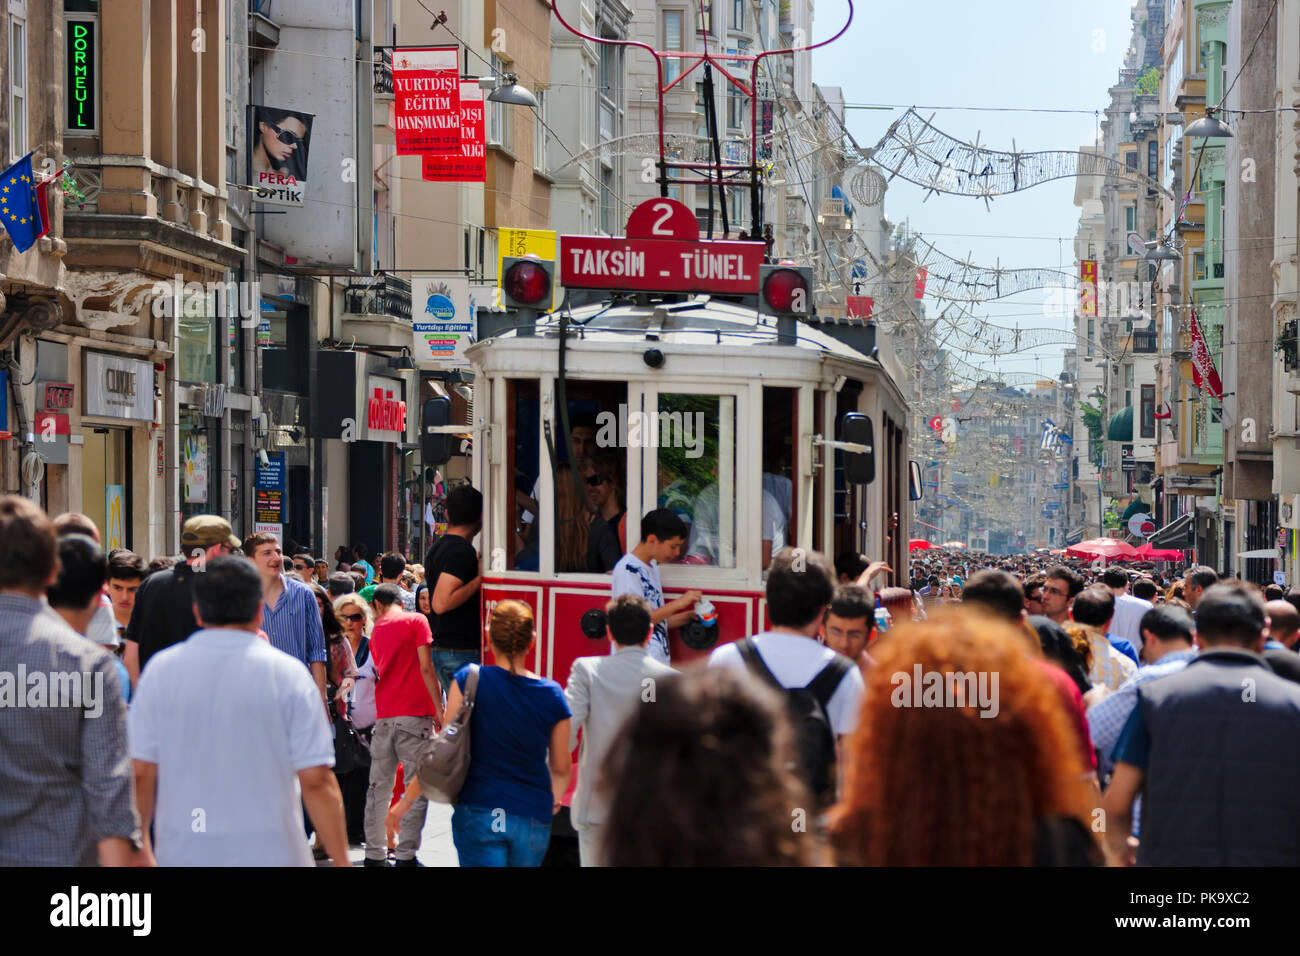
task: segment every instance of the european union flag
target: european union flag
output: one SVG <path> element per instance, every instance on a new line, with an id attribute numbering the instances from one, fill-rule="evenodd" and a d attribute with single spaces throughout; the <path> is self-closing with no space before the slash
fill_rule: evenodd
<path id="1" fill-rule="evenodd" d="M 38 207 L 32 165 L 31 152 L 6 170 L 0 177 L 0 218 L 18 252 L 25 252 L 32 246 L 42 231 L 41 216 Z"/>

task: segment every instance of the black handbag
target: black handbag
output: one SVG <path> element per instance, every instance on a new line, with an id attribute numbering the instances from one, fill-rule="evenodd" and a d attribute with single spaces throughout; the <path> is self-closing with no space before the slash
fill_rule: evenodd
<path id="1" fill-rule="evenodd" d="M 335 761 L 334 772 L 341 775 L 369 767 L 371 762 L 369 750 L 360 740 L 350 719 L 339 714 L 335 705 L 334 696 L 338 689 L 329 684 L 326 691 L 329 696 L 329 711 L 333 724 L 334 733 Z"/>

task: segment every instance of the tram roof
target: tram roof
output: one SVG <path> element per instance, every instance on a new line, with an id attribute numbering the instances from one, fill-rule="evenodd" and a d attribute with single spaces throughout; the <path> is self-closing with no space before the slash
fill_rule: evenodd
<path id="1" fill-rule="evenodd" d="M 598 343 L 627 344 L 655 341 L 659 344 L 692 346 L 723 345 L 738 347 L 757 345 L 813 351 L 853 363 L 885 371 L 881 363 L 822 331 L 814 324 L 802 321 L 796 322 L 797 342 L 777 344 L 777 321 L 774 317 L 760 315 L 754 307 L 735 302 L 700 296 L 685 301 L 640 303 L 630 302 L 589 304 L 570 309 L 569 334 L 572 340 Z M 541 339 L 558 337 L 560 316 L 555 312 L 538 316 L 534 337 Z M 528 341 L 512 329 L 493 336 L 493 340 Z M 471 347 L 471 351 L 484 346 L 486 342 Z"/>

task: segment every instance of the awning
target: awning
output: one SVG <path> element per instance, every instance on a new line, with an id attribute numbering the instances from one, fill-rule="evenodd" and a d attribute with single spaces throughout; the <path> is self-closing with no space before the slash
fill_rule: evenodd
<path id="1" fill-rule="evenodd" d="M 1126 508 L 1121 516 L 1121 525 L 1126 526 L 1130 518 L 1136 514 L 1150 514 L 1150 506 L 1139 498 L 1135 498 Z"/>
<path id="2" fill-rule="evenodd" d="M 1193 518 L 1191 514 L 1183 514 L 1156 532 L 1149 540 L 1152 547 L 1185 550 L 1194 547 L 1192 526 Z"/>
<path id="3" fill-rule="evenodd" d="M 1068 545 L 1073 545 L 1082 541 L 1087 531 L 1083 526 L 1069 532 L 1066 537 L 1065 542 Z"/>
<path id="4" fill-rule="evenodd" d="M 1107 439 L 1111 441 L 1128 442 L 1133 442 L 1133 406 L 1128 406 L 1112 417 L 1107 430 Z"/>

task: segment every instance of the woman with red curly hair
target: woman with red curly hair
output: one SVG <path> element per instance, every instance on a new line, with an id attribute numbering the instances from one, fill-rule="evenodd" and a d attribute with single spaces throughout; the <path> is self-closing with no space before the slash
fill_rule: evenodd
<path id="1" fill-rule="evenodd" d="M 858 731 L 850 743 L 843 798 L 833 811 L 831 833 L 838 860 L 843 865 L 1082 865 L 1102 863 L 1101 849 L 1086 826 L 1090 810 L 1084 767 L 1056 689 L 1024 649 L 1024 638 L 1006 622 L 964 611 L 951 611 L 899 627 L 872 648 L 878 665 L 869 675 Z"/>

